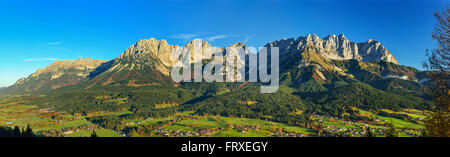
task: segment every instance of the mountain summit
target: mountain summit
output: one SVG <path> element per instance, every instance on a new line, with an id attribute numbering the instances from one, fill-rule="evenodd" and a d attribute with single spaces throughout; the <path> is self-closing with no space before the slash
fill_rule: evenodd
<path id="1" fill-rule="evenodd" d="M 212 48 L 216 53 L 225 52 L 226 48 L 213 46 L 207 42 L 199 39 L 195 39 L 183 46 L 172 45 L 168 44 L 166 40 L 158 40 L 153 38 L 138 41 L 127 49 L 119 56 L 112 60 L 108 61 L 89 59 L 81 59 L 70 61 L 57 61 L 43 69 L 38 70 L 27 78 L 22 78 L 13 85 L 5 89 L 9 92 L 29 92 L 50 89 L 56 89 L 64 86 L 75 85 L 87 88 L 98 86 L 114 85 L 118 86 L 123 85 L 136 87 L 163 84 L 173 84 L 170 75 L 171 67 L 180 60 L 172 58 L 172 52 L 177 49 L 186 48 L 192 51 L 201 50 L 203 54 L 206 48 Z M 331 79 L 350 76 L 358 78 L 358 80 L 368 83 L 366 77 L 370 77 L 370 81 L 396 77 L 406 80 L 416 81 L 421 79 L 416 70 L 398 65 L 398 62 L 391 52 L 384 47 L 380 42 L 374 40 L 358 43 L 352 42 L 346 38 L 343 34 L 337 35 L 330 35 L 322 39 L 313 33 L 306 36 L 302 37 L 277 40 L 266 44 L 266 47 L 280 47 L 280 73 L 288 72 L 293 84 L 298 85 L 310 78 L 317 80 L 322 83 Z M 202 61 L 201 56 L 193 56 L 194 53 L 190 53 L 191 61 Z M 238 42 L 229 46 L 232 47 L 243 47 L 248 48 L 243 42 Z M 82 80 L 84 84 L 79 84 Z M 239 62 L 246 63 L 243 60 Z M 298 74 L 295 77 L 294 72 Z M 368 73 L 363 75 L 360 73 Z"/>
<path id="2" fill-rule="evenodd" d="M 343 34 L 337 35 L 330 35 L 324 38 L 320 38 L 316 35 L 309 34 L 305 37 L 298 37 L 297 39 L 291 38 L 274 41 L 267 44 L 266 46 L 275 47 L 280 47 L 280 61 L 284 58 L 288 58 L 293 55 L 297 53 L 302 53 L 304 49 L 310 48 L 314 50 L 324 57 L 335 60 L 347 60 L 354 59 L 365 62 L 380 61 L 384 61 L 393 63 L 398 65 L 398 62 L 391 52 L 384 47 L 379 41 L 371 40 L 371 39 L 365 42 L 358 43 L 352 42 L 346 38 Z"/>
<path id="3" fill-rule="evenodd" d="M 43 89 L 56 89 L 64 86 L 73 85 L 78 83 L 82 80 L 86 79 L 89 74 L 103 63 L 107 61 L 102 60 L 88 59 L 79 59 L 75 60 L 56 61 L 50 65 L 42 69 L 37 70 L 37 71 L 26 78 L 22 78 L 17 81 L 14 85 L 10 86 L 7 90 L 20 91 L 35 91 Z"/>

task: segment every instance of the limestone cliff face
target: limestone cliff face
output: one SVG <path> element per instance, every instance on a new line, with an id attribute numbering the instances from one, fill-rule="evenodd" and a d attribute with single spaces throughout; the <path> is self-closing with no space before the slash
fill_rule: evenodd
<path id="1" fill-rule="evenodd" d="M 202 59 L 209 60 L 208 63 L 214 64 L 214 60 L 206 59 L 205 56 L 214 56 L 219 53 L 223 53 L 219 56 L 224 56 L 227 48 L 223 47 L 217 47 L 213 46 L 206 41 L 202 41 L 201 39 L 195 39 L 191 41 L 182 47 L 174 45 L 169 45 L 166 40 L 157 40 L 154 38 L 149 39 L 141 40 L 127 49 L 116 59 L 115 64 L 109 71 L 114 70 L 135 70 L 150 66 L 165 75 L 170 76 L 171 67 L 172 67 L 178 62 L 180 58 L 173 57 L 172 54 L 175 51 L 185 51 L 189 50 L 189 58 L 191 63 L 201 62 Z M 233 54 L 237 54 L 236 48 L 245 47 L 246 45 L 240 41 L 236 43 L 228 46 L 228 53 Z M 234 59 L 236 66 L 245 66 L 245 57 L 241 58 Z M 223 66 L 221 70 L 225 71 L 232 70 L 233 66 Z M 236 76 L 235 79 L 243 78 L 241 76 Z M 231 65 L 231 63 L 227 61 L 227 65 Z M 200 54 L 202 55 L 195 55 Z"/>
<path id="2" fill-rule="evenodd" d="M 122 53 L 118 58 L 119 59 L 128 58 L 134 60 L 140 60 L 141 58 L 152 57 L 161 61 L 164 65 L 169 66 L 175 64 L 177 60 L 172 59 L 171 55 L 173 50 L 178 46 L 173 46 L 168 44 L 166 40 L 161 40 L 159 41 L 154 38 L 150 38 L 152 39 L 139 40 L 138 42 L 131 46 Z"/>
<path id="3" fill-rule="evenodd" d="M 398 62 L 391 52 L 384 47 L 379 41 L 369 40 L 366 42 L 358 43 L 352 42 L 346 38 L 343 34 L 337 35 L 331 35 L 324 38 L 320 38 L 316 35 L 309 35 L 302 37 L 278 40 L 267 44 L 266 46 L 276 47 L 280 47 L 280 61 L 291 58 L 295 55 L 302 52 L 307 49 L 313 49 L 323 57 L 335 60 L 347 60 L 354 59 L 365 62 L 378 61 L 384 61 L 398 64 Z M 157 68 L 163 71 L 163 73 L 168 75 L 167 67 L 171 67 L 180 60 L 177 58 L 172 58 L 172 52 L 186 48 L 190 51 L 190 58 L 191 62 L 201 61 L 203 56 L 211 50 L 215 53 L 221 52 L 225 52 L 226 48 L 213 46 L 207 42 L 199 39 L 194 39 L 183 47 L 168 44 L 166 40 L 157 40 L 154 38 L 141 40 L 127 49 L 117 58 L 120 59 L 126 59 L 133 62 L 150 62 L 149 58 L 156 60 L 162 63 L 166 68 L 156 65 Z M 243 42 L 238 42 L 228 47 L 247 47 Z M 202 56 L 195 56 L 193 51 L 201 51 Z M 134 68 L 141 65 L 134 65 L 133 63 L 129 63 L 129 68 Z"/>
<path id="4" fill-rule="evenodd" d="M 183 47 L 175 45 L 169 45 L 166 40 L 157 40 L 154 38 L 149 39 L 141 40 L 127 49 L 116 59 L 116 63 L 120 63 L 114 65 L 112 69 L 120 69 L 118 70 L 127 69 L 141 69 L 146 66 L 151 66 L 155 68 L 161 72 L 165 75 L 170 75 L 170 67 L 174 66 L 178 61 L 179 63 L 179 58 L 171 56 L 174 51 L 185 51 L 189 50 L 189 54 L 191 63 L 198 62 L 202 60 L 205 53 L 219 52 L 223 52 L 224 48 L 220 47 L 216 47 L 212 46 L 208 43 L 199 39 L 195 39 L 190 42 Z M 203 55 L 195 55 L 194 51 L 201 51 L 198 53 Z M 121 61 L 126 60 L 126 63 Z"/>
<path id="5" fill-rule="evenodd" d="M 33 91 L 45 88 L 46 89 L 54 89 L 69 85 L 73 85 L 86 78 L 89 74 L 103 63 L 106 62 L 102 60 L 86 59 L 78 59 L 76 60 L 56 61 L 52 64 L 42 69 L 37 70 L 37 71 L 26 78 L 21 78 L 11 87 L 15 87 L 17 89 L 21 89 L 27 91 Z"/>
<path id="6" fill-rule="evenodd" d="M 42 69 L 37 70 L 35 73 L 31 74 L 29 78 L 26 79 L 38 79 L 44 75 L 48 75 L 51 76 L 51 80 L 56 79 L 66 74 L 74 75 L 82 77 L 84 77 L 88 76 L 90 72 L 105 62 L 104 60 L 84 59 L 79 59 L 75 60 L 57 61 L 56 61 L 52 64 Z"/>
<path id="7" fill-rule="evenodd" d="M 127 49 L 117 58 L 107 62 L 102 60 L 86 59 L 81 59 L 69 61 L 57 61 L 43 69 L 38 70 L 27 78 L 21 78 L 12 86 L 7 89 L 11 90 L 34 91 L 40 89 L 54 89 L 69 85 L 74 85 L 83 80 L 87 80 L 92 85 L 106 85 L 127 80 L 140 80 L 149 84 L 167 82 L 171 82 L 170 76 L 171 68 L 178 62 L 180 58 L 172 56 L 174 51 L 184 51 L 189 50 L 189 57 L 191 63 L 200 62 L 214 64 L 214 58 L 206 59 L 203 56 L 220 56 L 228 54 L 238 54 L 237 48 L 245 48 L 245 55 L 248 55 L 249 49 L 245 43 L 238 42 L 227 47 L 217 47 L 199 39 L 195 39 L 183 46 L 172 45 L 168 44 L 166 40 L 157 40 L 153 38 L 138 41 Z M 324 38 L 320 38 L 316 35 L 309 35 L 302 37 L 285 39 L 269 42 L 266 47 L 280 47 L 280 71 L 284 71 L 293 67 L 301 68 L 306 67 L 316 67 L 317 78 L 322 78 L 322 80 L 327 80 L 319 73 L 329 71 L 336 71 L 343 74 L 346 70 L 333 64 L 329 60 L 346 60 L 355 59 L 362 62 L 383 61 L 398 64 L 396 58 L 380 42 L 373 40 L 369 40 L 365 42 L 357 43 L 349 41 L 343 34 L 339 35 L 331 35 Z M 241 66 L 245 66 L 246 61 L 246 57 L 238 57 L 232 59 L 235 63 L 225 62 L 226 66 L 222 67 L 224 71 L 233 71 L 233 69 Z M 196 56 L 194 51 L 200 51 L 201 56 Z M 243 76 L 237 76 L 232 80 L 239 80 Z"/>
<path id="8" fill-rule="evenodd" d="M 366 42 L 360 43 L 358 43 L 359 51 L 359 55 L 362 56 L 362 61 L 366 61 L 382 60 L 388 62 L 399 64 L 397 60 L 390 51 L 385 48 L 379 41 L 371 40 L 371 39 Z"/>
<path id="9" fill-rule="evenodd" d="M 211 46 L 208 42 L 199 39 L 195 39 L 191 41 L 183 47 L 175 45 L 169 45 L 166 40 L 157 40 L 154 38 L 149 38 L 151 39 L 139 40 L 138 42 L 127 49 L 117 58 L 120 59 L 131 59 L 135 61 L 139 61 L 143 58 L 148 58 L 150 57 L 158 60 L 166 66 L 170 67 L 179 61 L 178 58 L 173 58 L 171 54 L 175 51 L 182 51 L 181 49 L 186 48 L 184 49 L 189 50 L 190 58 L 191 62 L 198 61 L 202 59 L 203 53 L 206 53 L 206 48 L 210 48 L 215 51 L 223 51 L 225 48 Z M 194 50 L 201 51 L 202 56 L 194 56 Z"/>
<path id="10" fill-rule="evenodd" d="M 303 37 L 284 39 L 268 43 L 266 46 L 280 48 L 280 63 L 285 63 L 290 64 L 294 62 L 284 62 L 288 60 L 297 60 L 303 63 L 302 66 L 307 66 L 312 65 L 310 61 L 327 60 L 346 60 L 355 59 L 363 62 L 380 61 L 384 61 L 399 64 L 394 56 L 378 41 L 370 40 L 366 42 L 358 43 L 352 42 L 346 38 L 343 34 L 337 35 L 331 35 L 324 38 L 320 38 L 316 35 L 309 35 Z M 156 40 L 154 37 L 149 39 L 140 40 L 135 44 L 126 49 L 116 60 L 110 71 L 115 70 L 141 70 L 149 66 L 157 70 L 166 76 L 170 76 L 171 67 L 178 63 L 180 58 L 173 58 L 172 53 L 175 51 L 182 51 L 189 50 L 189 59 L 193 63 L 202 61 L 203 57 L 213 54 L 221 53 L 238 54 L 235 48 L 248 48 L 244 42 L 238 42 L 227 47 L 217 47 L 213 46 L 207 42 L 199 39 L 194 39 L 184 46 L 169 45 L 166 40 Z M 235 66 L 245 66 L 245 58 L 235 58 Z M 226 62 L 222 70 L 229 71 L 236 67 L 231 66 L 231 62 Z M 329 65 L 324 64 L 320 65 L 313 64 L 321 69 L 323 65 L 328 69 L 340 70 L 339 68 Z M 309 52 L 313 52 L 318 54 L 309 54 Z M 212 64 L 215 61 L 207 61 Z M 248 54 L 248 49 L 246 50 L 245 54 Z M 283 65 L 282 66 L 287 67 L 290 65 Z M 242 77 L 238 75 L 237 79 Z"/>
<path id="11" fill-rule="evenodd" d="M 120 56 L 106 64 L 108 66 L 100 67 L 95 71 L 95 75 L 90 82 L 94 85 L 102 85 L 115 84 L 118 82 L 124 82 L 138 80 L 142 84 L 157 84 L 167 82 L 171 82 L 170 75 L 172 65 L 173 67 L 180 59 L 172 56 L 174 51 L 184 51 L 196 49 L 202 50 L 205 47 L 210 47 L 209 44 L 200 40 L 194 40 L 187 44 L 186 46 L 182 47 L 174 45 L 169 45 L 166 40 L 156 40 L 154 37 L 149 39 L 140 40 L 125 50 Z M 197 57 L 200 62 L 201 60 L 201 56 L 193 56 L 191 52 L 191 61 L 194 61 L 194 57 Z"/>
<path id="12" fill-rule="evenodd" d="M 398 64 L 398 62 L 391 52 L 384 47 L 380 42 L 373 40 L 369 40 L 366 42 L 358 43 L 352 42 L 346 38 L 343 34 L 337 35 L 331 35 L 324 38 L 320 38 L 316 35 L 310 35 L 310 34 L 305 37 L 299 37 L 296 39 L 292 38 L 279 40 L 272 42 L 268 43 L 267 46 L 276 47 L 280 47 L 280 60 L 286 59 L 293 55 L 297 53 L 301 53 L 307 48 L 312 48 L 322 56 L 329 59 L 338 60 L 347 60 L 354 59 L 365 62 L 378 61 L 384 61 L 393 63 Z"/>

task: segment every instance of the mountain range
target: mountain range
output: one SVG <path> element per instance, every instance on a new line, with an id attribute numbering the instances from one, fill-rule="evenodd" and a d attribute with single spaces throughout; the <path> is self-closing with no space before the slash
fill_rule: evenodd
<path id="1" fill-rule="evenodd" d="M 228 83 L 186 82 L 176 83 L 171 78 L 171 68 L 180 60 L 171 58 L 173 50 L 185 48 L 192 50 L 200 50 L 204 53 L 211 48 L 214 53 L 235 53 L 230 51 L 225 52 L 226 48 L 213 46 L 206 41 L 195 39 L 183 46 L 171 45 L 165 40 L 147 39 L 137 41 L 116 58 L 108 61 L 91 59 L 82 59 L 63 61 L 57 61 L 25 78 L 19 79 L 15 84 L 0 91 L 0 95 L 5 94 L 25 94 L 29 96 L 27 104 L 35 105 L 42 109 L 49 109 L 75 117 L 87 116 L 89 121 L 102 127 L 130 134 L 139 129 L 129 126 L 128 122 L 138 120 L 148 120 L 173 116 L 185 113 L 198 116 L 213 115 L 217 116 L 249 118 L 283 123 L 308 128 L 322 127 L 314 117 L 318 116 L 333 117 L 350 121 L 363 121 L 369 124 L 376 124 L 379 120 L 373 115 L 394 117 L 411 123 L 420 124 L 419 120 L 406 114 L 406 111 L 420 112 L 431 109 L 432 103 L 426 71 L 421 71 L 411 67 L 400 65 L 391 52 L 378 41 L 370 40 L 358 43 L 349 41 L 343 34 L 321 38 L 313 34 L 302 37 L 282 39 L 266 43 L 265 47 L 279 47 L 280 53 L 280 84 L 277 92 L 268 94 L 260 93 L 262 83 L 249 81 Z M 216 60 L 195 58 L 199 56 L 190 55 L 192 61 L 201 61 L 203 66 Z M 248 51 L 250 49 L 245 43 L 237 42 L 227 47 L 241 47 Z M 250 62 L 247 55 L 245 59 L 237 57 L 235 61 L 243 63 Z M 110 115 L 97 115 L 100 113 L 109 113 Z"/>
<path id="2" fill-rule="evenodd" d="M 56 89 L 61 87 L 70 85 L 74 85 L 87 78 L 91 72 L 96 69 L 101 65 L 106 62 L 102 60 L 86 59 L 78 59 L 76 60 L 57 61 L 50 65 L 42 69 L 37 70 L 37 71 L 26 78 L 22 78 L 17 80 L 15 84 L 7 88 L 8 92 L 16 93 L 25 92 L 31 92 L 35 91 Z"/>
<path id="3" fill-rule="evenodd" d="M 391 52 L 384 47 L 380 42 L 371 39 L 365 42 L 357 43 L 349 41 L 343 34 L 337 35 L 331 35 L 324 38 L 320 38 L 316 35 L 309 34 L 303 37 L 283 39 L 267 43 L 266 47 L 280 47 L 280 64 L 282 76 L 293 75 L 287 71 L 294 69 L 302 69 L 310 72 L 301 72 L 289 80 L 294 85 L 298 86 L 310 78 L 323 83 L 333 81 L 334 77 L 345 77 L 354 78 L 361 81 L 374 84 L 382 80 L 386 81 L 392 78 L 403 80 L 411 81 L 415 83 L 426 80 L 423 73 L 413 68 L 399 65 L 398 62 Z M 135 44 L 126 49 L 122 54 L 115 59 L 108 61 L 89 59 L 82 59 L 62 61 L 57 61 L 43 69 L 39 69 L 28 77 L 19 79 L 15 84 L 9 87 L 6 91 L 14 93 L 27 92 L 31 92 L 61 88 L 65 86 L 76 85 L 82 82 L 88 86 L 115 84 L 123 84 L 137 86 L 171 82 L 170 75 L 170 69 L 178 60 L 171 59 L 171 54 L 173 50 L 181 46 L 169 45 L 166 40 L 158 40 L 152 38 L 150 39 L 140 40 Z M 209 47 L 223 51 L 225 47 L 218 47 L 212 46 L 207 42 L 196 39 L 183 46 L 191 50 L 197 48 L 202 50 Z M 244 43 L 239 42 L 229 46 L 246 47 Z"/>
<path id="4" fill-rule="evenodd" d="M 73 110 L 78 104 L 90 110 L 86 104 L 92 103 L 92 97 L 109 91 L 111 95 L 126 95 L 136 103 L 145 104 L 151 102 L 186 104 L 195 104 L 195 106 L 185 105 L 186 109 L 194 109 L 198 112 L 217 113 L 216 102 L 227 103 L 229 110 L 236 109 L 235 114 L 262 114 L 243 110 L 241 105 L 236 106 L 239 102 L 229 102 L 229 96 L 257 102 L 268 105 L 263 108 L 246 110 L 266 110 L 270 105 L 266 102 L 277 105 L 298 103 L 288 110 L 309 108 L 309 112 L 324 112 L 323 107 L 328 106 L 334 110 L 326 109 L 325 114 L 337 114 L 341 112 L 347 112 L 344 106 L 356 106 L 360 108 L 374 109 L 383 108 L 393 109 L 398 108 L 415 108 L 422 109 L 427 107 L 431 98 L 428 91 L 426 73 L 411 67 L 400 65 L 392 53 L 383 46 L 379 41 L 371 40 L 359 43 L 349 41 L 343 34 L 329 36 L 321 38 L 314 34 L 303 37 L 283 39 L 267 43 L 264 47 L 279 47 L 280 53 L 280 90 L 273 96 L 284 100 L 274 101 L 259 92 L 260 83 L 191 83 L 187 82 L 177 83 L 173 82 L 170 75 L 171 67 L 179 60 L 171 58 L 172 51 L 182 47 L 168 44 L 166 40 L 156 40 L 155 38 L 140 40 L 128 48 L 116 58 L 109 61 L 90 59 L 81 59 L 65 61 L 57 61 L 43 69 L 39 69 L 28 77 L 19 79 L 15 84 L 1 91 L 0 94 L 18 94 L 25 93 L 50 95 L 46 100 L 42 100 L 44 104 L 56 104 L 69 106 Z M 191 50 L 195 49 L 204 51 L 206 47 L 214 49 L 216 53 L 225 53 L 225 48 L 213 46 L 207 42 L 195 39 L 183 47 Z M 246 43 L 238 42 L 228 47 L 241 47 L 248 49 Z M 191 61 L 202 61 L 204 65 L 212 60 L 200 60 L 191 55 Z M 68 96 L 72 96 L 60 101 L 53 102 Z M 78 92 L 79 96 L 74 96 L 72 92 Z M 87 93 L 94 94 L 90 98 Z M 239 62 L 249 62 L 245 59 Z M 148 94 L 153 95 L 149 99 Z"/>

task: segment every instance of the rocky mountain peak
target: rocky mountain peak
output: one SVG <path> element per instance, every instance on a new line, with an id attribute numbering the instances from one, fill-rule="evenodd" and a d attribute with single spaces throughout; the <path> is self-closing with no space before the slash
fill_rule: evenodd
<path id="1" fill-rule="evenodd" d="M 233 44 L 228 46 L 229 47 L 244 47 L 248 46 L 244 43 L 239 41 L 240 42 L 237 42 Z"/>
<path id="2" fill-rule="evenodd" d="M 56 61 L 50 65 L 38 70 L 26 78 L 22 78 L 17 81 L 14 85 L 9 88 L 17 89 L 15 90 L 33 91 L 41 89 L 54 89 L 69 85 L 75 84 L 82 80 L 86 79 L 87 76 L 99 66 L 107 61 L 102 60 L 88 59 L 78 59 L 74 60 Z"/>
<path id="3" fill-rule="evenodd" d="M 139 60 L 145 58 L 151 57 L 160 61 L 166 66 L 169 67 L 173 66 L 178 60 L 172 58 L 172 54 L 174 50 L 182 48 L 182 47 L 175 45 L 169 45 L 166 40 L 161 40 L 159 41 L 154 38 L 149 38 L 151 39 L 140 40 L 135 44 L 131 46 L 127 49 L 120 55 L 118 59 L 129 58 L 132 60 Z M 187 48 L 191 52 L 195 50 L 199 50 L 203 52 L 207 48 L 212 48 L 216 51 L 218 49 L 223 50 L 223 48 L 213 46 L 206 41 L 202 41 L 201 39 L 194 39 L 185 45 L 184 48 Z M 195 56 L 191 53 L 191 61 L 198 60 L 203 56 Z"/>
<path id="4" fill-rule="evenodd" d="M 286 38 L 268 43 L 266 46 L 276 47 L 280 47 L 280 61 L 296 59 L 295 58 L 305 51 L 312 51 L 317 53 L 319 58 L 338 60 L 347 60 L 354 59 L 366 62 L 377 61 L 381 60 L 398 64 L 397 60 L 395 58 L 380 42 L 373 40 L 369 40 L 366 42 L 358 43 L 350 41 L 344 34 L 334 35 L 329 35 L 324 38 L 320 38 L 317 34 L 309 34 L 307 35 L 296 38 Z M 201 39 L 194 39 L 182 47 L 168 44 L 166 40 L 158 40 L 154 38 L 140 40 L 123 52 L 116 60 L 126 59 L 126 62 L 121 62 L 122 65 L 114 65 L 112 69 L 140 69 L 149 65 L 159 70 L 165 75 L 169 75 L 170 69 L 174 64 L 178 62 L 177 58 L 172 58 L 173 51 L 185 48 L 189 49 L 190 52 L 191 62 L 201 61 L 202 59 L 206 52 L 206 48 L 212 48 L 216 52 L 224 52 L 226 48 L 213 46 L 206 41 L 202 41 Z M 246 47 L 246 44 L 242 42 L 238 42 L 228 46 L 231 47 Z M 195 56 L 194 50 L 199 50 L 204 55 L 202 56 Z M 297 58 L 302 61 L 309 57 Z M 311 55 L 302 55 L 306 57 Z"/>
<path id="5" fill-rule="evenodd" d="M 203 51 L 205 48 L 214 47 L 206 41 L 202 41 L 201 39 L 195 39 L 189 42 L 189 43 L 185 45 L 186 49 L 187 47 L 191 53 L 195 51 L 193 50 L 198 50 Z"/>
<path id="6" fill-rule="evenodd" d="M 189 43 L 184 46 L 188 48 L 193 47 L 211 47 L 211 45 L 206 41 L 199 39 L 193 39 L 193 40 L 189 42 Z"/>
<path id="7" fill-rule="evenodd" d="M 268 43 L 266 46 L 280 47 L 280 52 L 281 58 L 285 58 L 297 53 L 300 53 L 308 47 L 312 48 L 324 57 L 335 60 L 347 60 L 354 59 L 366 62 L 377 61 L 381 60 L 398 64 L 398 62 L 389 50 L 386 49 L 380 42 L 373 40 L 369 40 L 366 42 L 357 43 L 355 42 L 351 42 L 344 34 L 334 35 L 329 35 L 325 38 L 321 38 L 314 34 L 309 34 L 305 37 L 298 37 L 295 41 L 293 38 L 283 39 Z"/>
<path id="8" fill-rule="evenodd" d="M 151 39 L 146 39 L 137 41 L 137 42 L 125 50 L 118 58 L 118 59 L 122 59 L 127 58 L 133 60 L 138 60 L 144 58 L 152 57 L 160 60 L 165 66 L 172 65 L 177 62 L 171 58 L 171 53 L 175 47 L 176 46 L 169 45 L 166 40 L 157 40 L 154 38 L 149 38 Z"/>
<path id="9" fill-rule="evenodd" d="M 45 67 L 45 68 L 37 70 L 36 72 L 31 75 L 30 74 L 30 78 L 38 77 L 43 74 L 48 73 L 59 73 L 56 75 L 52 76 L 53 79 L 58 77 L 63 74 L 65 70 L 69 70 L 84 71 L 92 71 L 106 61 L 102 60 L 88 59 L 79 59 L 75 60 L 56 61 L 50 65 Z M 78 75 L 88 75 L 83 73 Z"/>
<path id="10" fill-rule="evenodd" d="M 374 40 L 370 39 L 366 42 L 358 43 L 359 50 L 359 54 L 362 58 L 362 61 L 373 61 L 374 59 L 381 60 L 392 63 L 399 64 L 397 60 L 390 51 L 385 48 L 381 43 L 381 42 Z"/>
<path id="11" fill-rule="evenodd" d="M 26 78 L 24 77 L 23 77 L 19 79 L 14 83 L 17 85 L 19 84 L 23 84 Z"/>

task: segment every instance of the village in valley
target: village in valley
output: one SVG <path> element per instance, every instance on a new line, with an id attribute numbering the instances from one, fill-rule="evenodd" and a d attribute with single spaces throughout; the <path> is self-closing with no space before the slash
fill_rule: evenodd
<path id="1" fill-rule="evenodd" d="M 63 112 L 58 112 L 48 108 L 40 109 L 26 103 L 28 95 L 10 97 L 2 100 L 0 107 L 0 122 L 6 126 L 18 126 L 23 127 L 30 125 L 38 135 L 52 137 L 89 137 L 93 136 L 108 137 L 315 137 L 319 136 L 336 137 L 366 137 L 370 131 L 371 136 L 386 136 L 390 129 L 391 124 L 396 127 L 397 135 L 407 137 L 416 137 L 421 136 L 422 125 L 421 120 L 424 116 L 419 111 L 411 110 L 405 110 L 400 113 L 415 118 L 415 119 L 407 121 L 395 118 L 376 115 L 370 112 L 361 110 L 360 113 L 371 117 L 371 121 L 349 121 L 335 117 L 317 116 L 313 117 L 313 123 L 292 125 L 264 120 L 234 117 L 210 116 L 209 115 L 203 116 L 196 115 L 191 112 L 184 112 L 164 118 L 149 118 L 142 120 L 131 120 L 124 122 L 120 128 L 111 128 L 95 122 L 89 121 L 89 117 L 93 117 L 101 115 L 122 115 L 129 114 L 129 111 L 114 112 L 108 113 L 104 112 L 94 113 L 85 116 L 77 115 L 70 115 Z"/>

